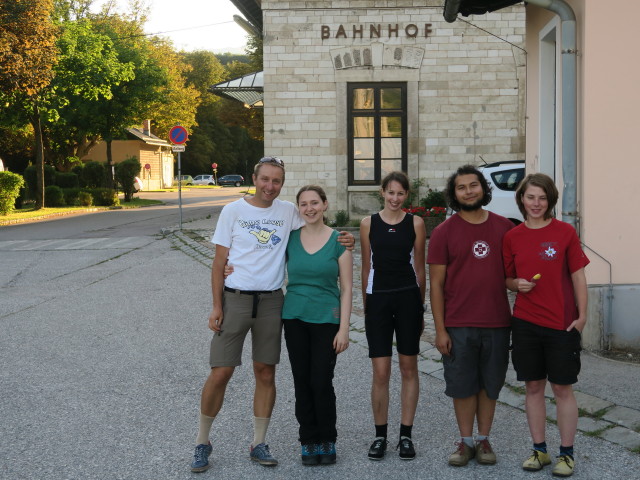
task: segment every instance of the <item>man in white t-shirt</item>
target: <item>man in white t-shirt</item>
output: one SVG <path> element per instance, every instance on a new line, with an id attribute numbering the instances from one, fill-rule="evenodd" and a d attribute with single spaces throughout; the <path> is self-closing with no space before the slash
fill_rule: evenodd
<path id="1" fill-rule="evenodd" d="M 200 421 L 194 457 L 191 467 L 192 472 L 203 472 L 210 467 L 208 458 L 212 451 L 209 435 L 213 421 L 221 408 L 227 385 L 236 367 L 241 364 L 242 347 L 248 330 L 252 332 L 252 355 L 255 380 L 254 403 L 254 438 L 250 448 L 250 458 L 262 465 L 273 466 L 279 463 L 271 454 L 265 439 L 276 396 L 275 367 L 279 361 L 282 329 L 281 312 L 284 296 L 281 288 L 284 282 L 285 254 L 290 233 L 304 224 L 292 202 L 278 200 L 285 178 L 284 162 L 276 157 L 264 157 L 256 165 L 252 176 L 256 191 L 254 196 L 240 199 L 225 206 L 220 215 L 212 241 L 216 247 L 211 277 L 212 281 L 213 309 L 209 317 L 209 328 L 214 331 L 210 352 L 211 372 L 202 390 Z M 352 248 L 354 243 L 353 235 L 341 236 L 341 242 Z M 224 268 L 228 261 L 233 267 L 233 274 L 224 279 Z"/>

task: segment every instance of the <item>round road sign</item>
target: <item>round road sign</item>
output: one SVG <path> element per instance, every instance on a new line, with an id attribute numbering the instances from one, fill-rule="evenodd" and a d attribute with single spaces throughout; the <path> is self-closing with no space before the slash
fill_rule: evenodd
<path id="1" fill-rule="evenodd" d="M 173 144 L 177 145 L 181 145 L 185 143 L 188 139 L 188 135 L 187 130 L 183 127 L 178 125 L 171 128 L 169 135 L 170 140 Z"/>

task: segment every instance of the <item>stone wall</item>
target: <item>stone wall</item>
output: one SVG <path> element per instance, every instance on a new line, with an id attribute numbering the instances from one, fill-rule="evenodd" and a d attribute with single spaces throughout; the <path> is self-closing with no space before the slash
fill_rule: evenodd
<path id="1" fill-rule="evenodd" d="M 520 5 L 493 13 L 448 24 L 442 17 L 442 1 L 285 1 L 263 0 L 264 34 L 265 154 L 282 156 L 287 164 L 287 179 L 282 198 L 292 199 L 297 188 L 308 183 L 318 183 L 326 187 L 332 210 L 345 209 L 356 219 L 377 209 L 379 205 L 370 195 L 377 187 L 347 186 L 347 83 L 352 82 L 406 82 L 408 90 L 408 173 L 411 178 L 423 178 L 429 187 L 441 189 L 448 174 L 460 165 L 505 160 L 524 159 L 524 88 L 525 58 L 523 49 L 525 10 Z"/>

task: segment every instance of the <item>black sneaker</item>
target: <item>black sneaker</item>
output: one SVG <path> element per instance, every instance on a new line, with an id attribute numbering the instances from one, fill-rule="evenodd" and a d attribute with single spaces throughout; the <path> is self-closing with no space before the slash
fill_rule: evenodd
<path id="1" fill-rule="evenodd" d="M 376 460 L 376 461 L 380 460 L 384 457 L 387 447 L 388 443 L 385 437 L 376 437 L 373 442 L 369 450 L 368 455 L 369 460 Z"/>
<path id="2" fill-rule="evenodd" d="M 325 442 L 317 445 L 317 449 L 319 458 L 319 463 L 323 465 L 336 464 L 336 451 L 335 442 Z"/>
<path id="3" fill-rule="evenodd" d="M 400 459 L 405 460 L 411 460 L 415 458 L 416 454 L 411 438 L 404 436 L 400 438 L 400 439 L 396 449 L 397 451 L 399 448 L 399 455 Z"/>

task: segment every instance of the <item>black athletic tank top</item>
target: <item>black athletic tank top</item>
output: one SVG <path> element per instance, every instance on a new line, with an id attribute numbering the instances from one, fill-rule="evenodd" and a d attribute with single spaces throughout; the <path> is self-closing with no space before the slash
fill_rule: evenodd
<path id="1" fill-rule="evenodd" d="M 416 236 L 413 224 L 413 215 L 407 213 L 402 221 L 395 225 L 390 225 L 384 222 L 378 212 L 377 213 L 371 216 L 371 223 L 369 235 L 371 254 L 370 264 L 371 266 L 367 286 L 367 293 L 399 291 L 417 287 L 417 281 L 412 263 L 413 255 L 413 248 Z"/>

